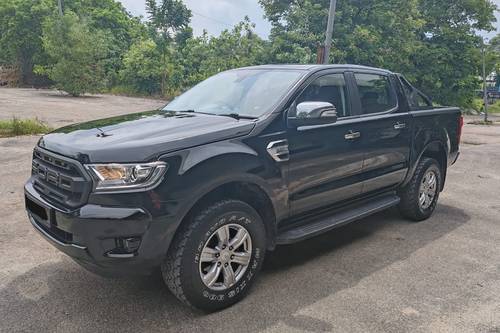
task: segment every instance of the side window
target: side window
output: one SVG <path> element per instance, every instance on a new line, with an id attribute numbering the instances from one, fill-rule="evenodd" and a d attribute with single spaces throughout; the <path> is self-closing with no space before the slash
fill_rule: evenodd
<path id="1" fill-rule="evenodd" d="M 388 77 L 383 75 L 371 74 L 356 73 L 355 76 L 358 89 L 360 96 L 363 114 L 367 114 L 378 113 L 388 111 L 396 107 L 397 105 L 397 96 L 391 83 Z"/>
<path id="2" fill-rule="evenodd" d="M 296 101 L 297 104 L 304 102 L 327 102 L 333 104 L 336 109 L 337 115 L 339 118 L 348 116 L 350 115 L 348 102 L 346 82 L 343 74 L 330 74 L 318 78 L 305 89 Z"/>
<path id="3" fill-rule="evenodd" d="M 417 92 L 416 95 L 416 101 L 419 109 L 428 109 L 432 107 L 432 104 L 428 101 L 429 100 L 422 95 L 422 94 Z"/>
<path id="4" fill-rule="evenodd" d="M 411 110 L 423 110 L 428 109 L 432 107 L 432 103 L 430 103 L 428 99 L 420 93 L 412 86 L 408 82 L 404 77 L 400 77 L 400 81 L 401 81 L 404 92 Z"/>

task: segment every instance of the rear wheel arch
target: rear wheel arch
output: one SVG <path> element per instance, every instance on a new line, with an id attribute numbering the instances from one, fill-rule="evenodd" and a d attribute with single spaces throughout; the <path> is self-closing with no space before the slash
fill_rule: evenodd
<path id="1" fill-rule="evenodd" d="M 444 144 L 439 141 L 433 141 L 427 145 L 420 156 L 419 161 L 423 158 L 431 158 L 437 161 L 440 167 L 442 179 L 440 191 L 444 190 L 444 186 L 446 178 L 448 162 L 448 154 Z"/>
<path id="2" fill-rule="evenodd" d="M 446 178 L 448 162 L 448 150 L 445 145 L 441 141 L 437 141 L 432 141 L 426 144 L 412 164 L 405 180 L 401 186 L 402 187 L 406 186 L 411 180 L 415 172 L 418 165 L 423 158 L 430 158 L 436 160 L 439 164 L 442 177 L 442 182 L 440 190 L 443 191 Z"/>

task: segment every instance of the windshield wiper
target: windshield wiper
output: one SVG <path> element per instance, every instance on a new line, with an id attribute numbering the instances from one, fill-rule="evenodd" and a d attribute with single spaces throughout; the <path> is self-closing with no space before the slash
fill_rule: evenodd
<path id="1" fill-rule="evenodd" d="M 243 119 L 247 119 L 252 120 L 257 119 L 257 117 L 242 115 L 235 113 L 229 113 L 225 114 L 217 114 L 215 115 L 222 116 L 230 117 L 237 120 Z"/>
<path id="2" fill-rule="evenodd" d="M 212 113 L 202 112 L 191 109 L 187 109 L 185 110 L 175 110 L 177 111 L 169 110 L 165 110 L 163 111 L 169 112 L 188 113 L 197 113 L 202 114 L 219 116 L 230 117 L 237 120 L 243 119 L 247 119 L 252 120 L 258 119 L 258 117 L 249 116 L 243 115 L 241 115 L 237 113 L 226 113 L 222 114 Z"/>

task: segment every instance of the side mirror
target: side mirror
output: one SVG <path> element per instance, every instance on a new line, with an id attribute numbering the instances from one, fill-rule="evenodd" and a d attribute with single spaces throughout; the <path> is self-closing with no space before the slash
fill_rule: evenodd
<path id="1" fill-rule="evenodd" d="M 337 120 L 337 114 L 335 106 L 333 104 L 326 102 L 303 102 L 295 106 L 292 106 L 292 111 L 289 115 L 288 119 L 288 123 L 290 127 L 295 128 L 303 126 L 309 126 L 331 124 L 335 123 Z"/>

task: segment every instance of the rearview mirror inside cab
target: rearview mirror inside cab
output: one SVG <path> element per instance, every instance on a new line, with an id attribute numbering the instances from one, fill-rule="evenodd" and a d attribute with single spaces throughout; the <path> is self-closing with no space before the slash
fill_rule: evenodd
<path id="1" fill-rule="evenodd" d="M 335 106 L 333 104 L 326 102 L 303 102 L 299 104 L 291 106 L 288 117 L 288 123 L 289 127 L 295 128 L 305 126 L 309 126 L 331 124 L 337 122 L 337 114 Z"/>

